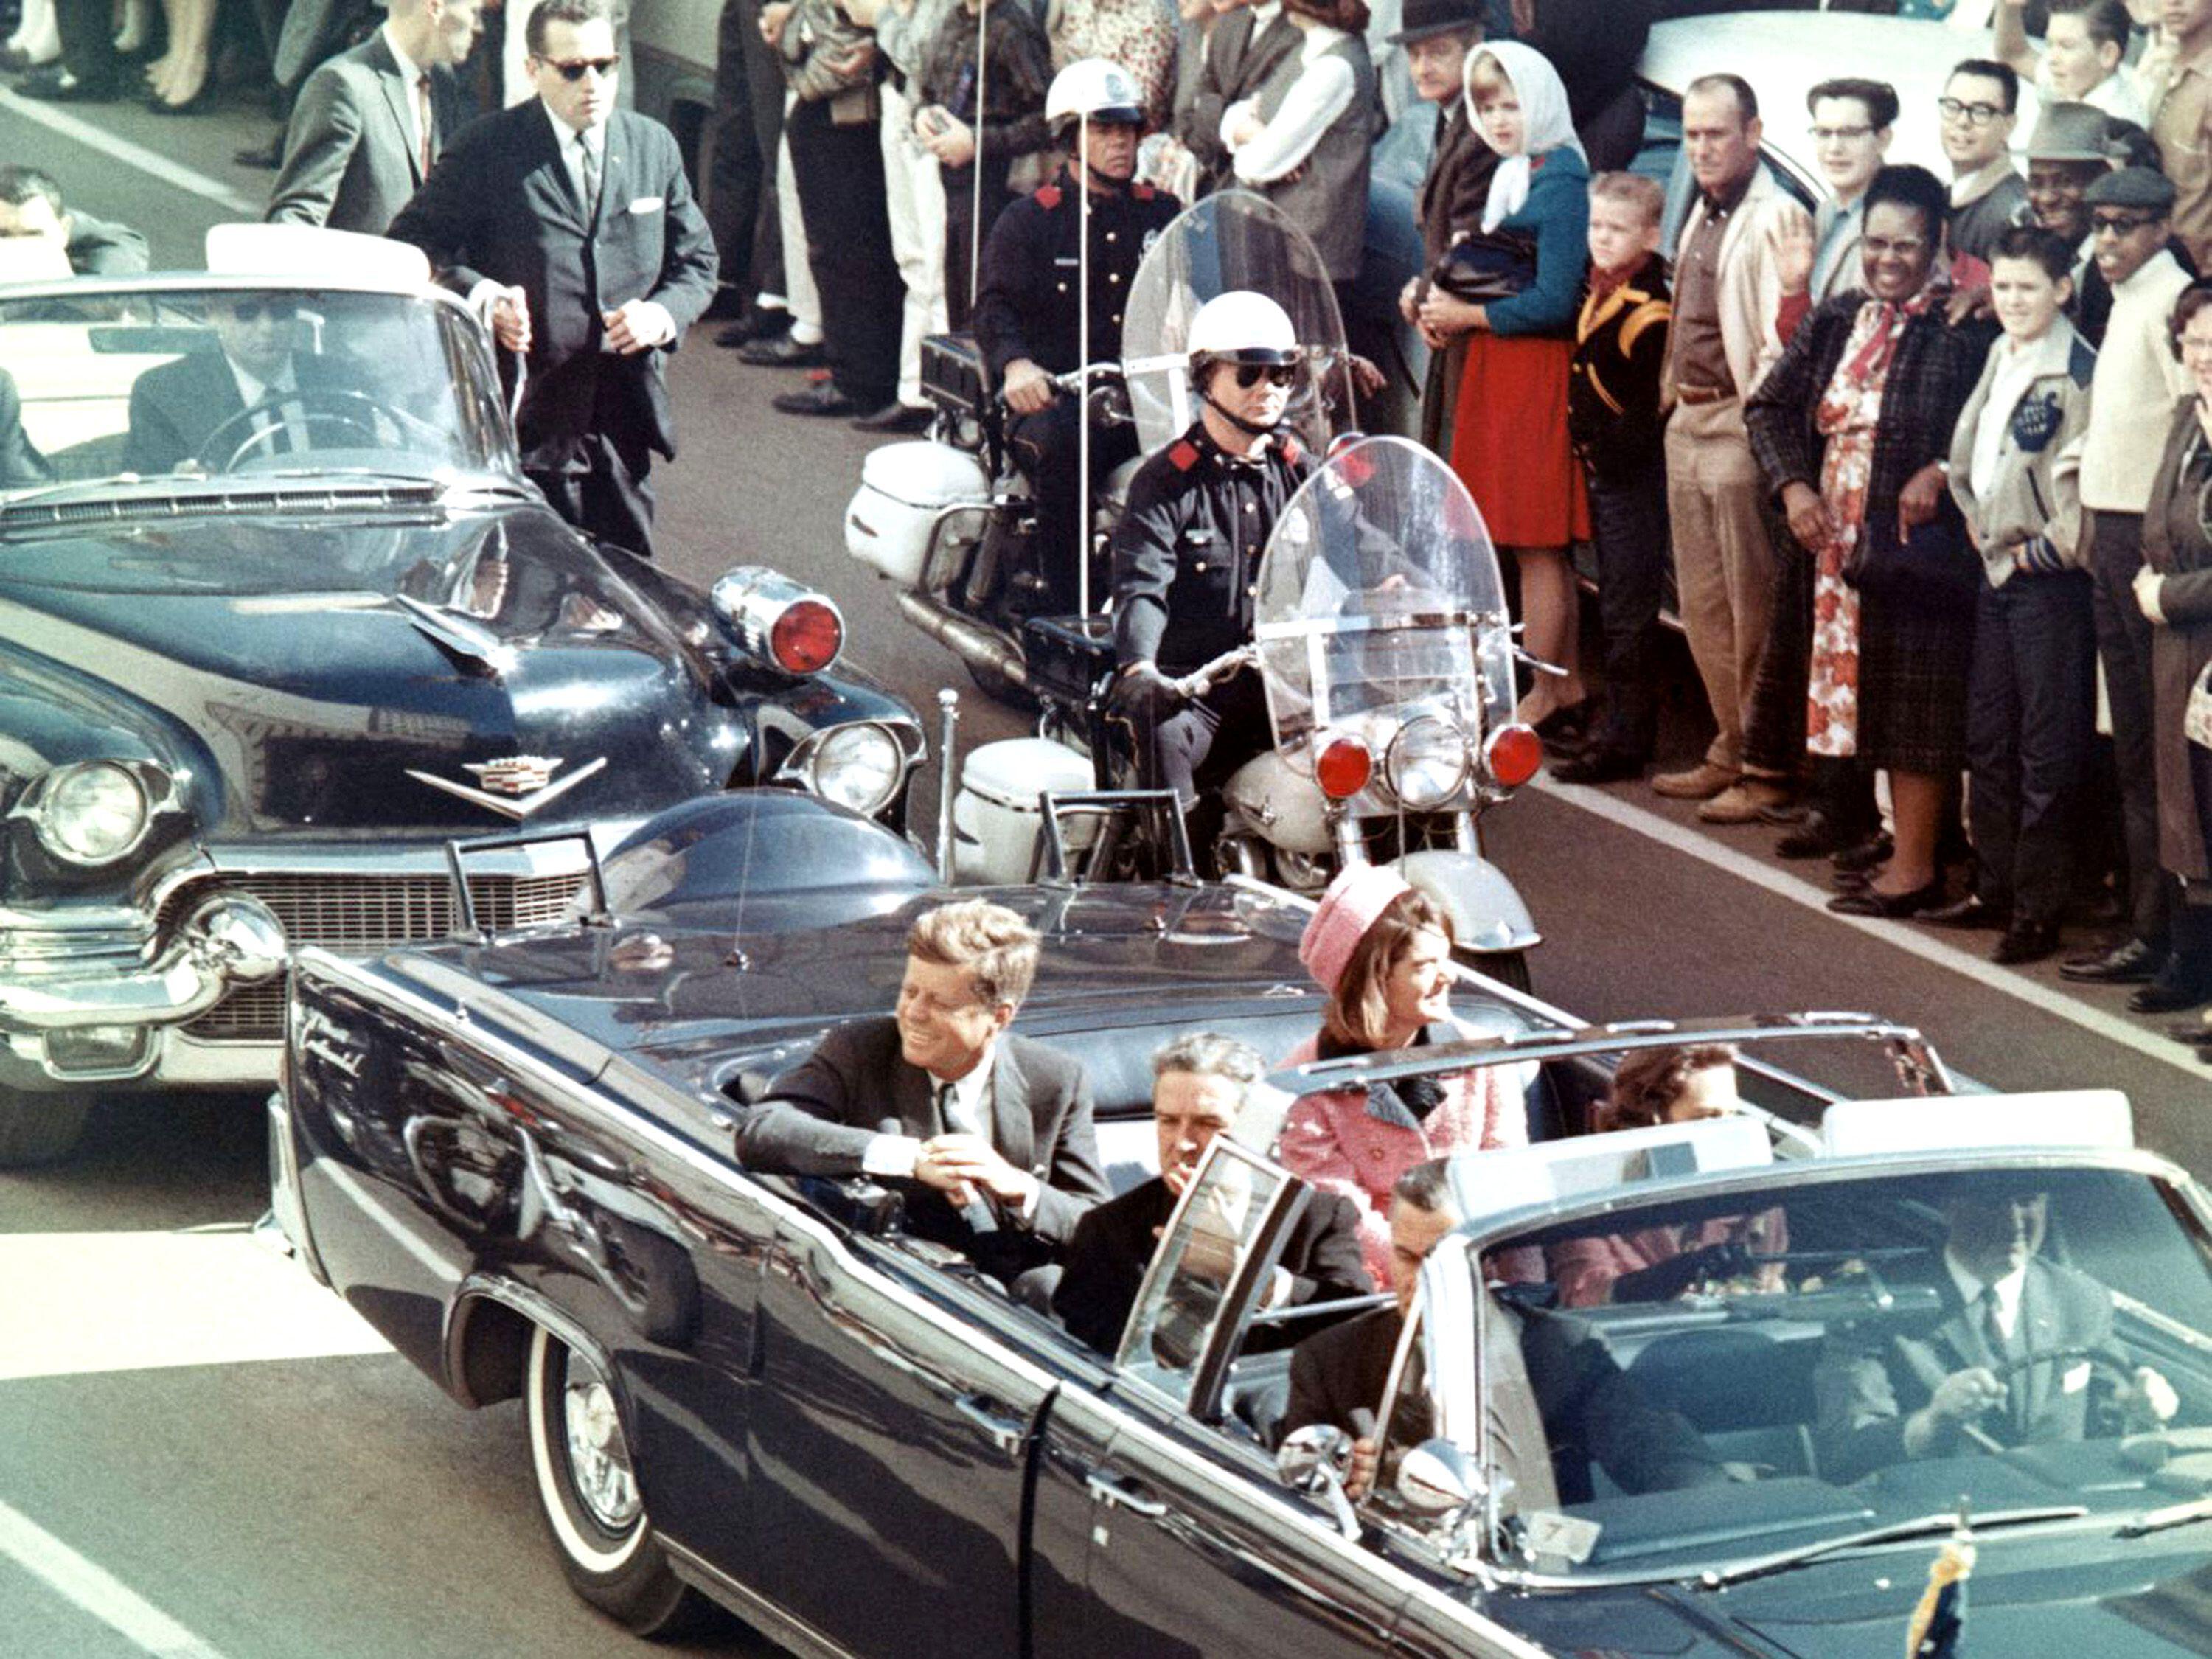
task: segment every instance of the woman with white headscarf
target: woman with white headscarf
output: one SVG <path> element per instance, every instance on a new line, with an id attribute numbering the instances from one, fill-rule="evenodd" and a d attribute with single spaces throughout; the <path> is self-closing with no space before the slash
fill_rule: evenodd
<path id="1" fill-rule="evenodd" d="M 1567 435 L 1567 392 L 1576 307 L 1588 259 L 1589 170 L 1571 124 L 1567 92 L 1548 60 L 1528 46 L 1501 40 L 1469 53 L 1463 74 L 1469 124 L 1502 159 L 1493 176 L 1479 232 L 1454 246 L 1418 311 L 1422 330 L 1433 348 L 1464 336 L 1467 344 L 1449 459 L 1482 512 L 1495 542 L 1517 556 L 1527 647 L 1534 656 L 1567 669 L 1565 677 L 1539 675 L 1518 713 L 1551 740 L 1570 739 L 1580 727 L 1587 692 L 1578 672 L 1577 588 L 1567 547 L 1590 534 L 1583 482 Z"/>

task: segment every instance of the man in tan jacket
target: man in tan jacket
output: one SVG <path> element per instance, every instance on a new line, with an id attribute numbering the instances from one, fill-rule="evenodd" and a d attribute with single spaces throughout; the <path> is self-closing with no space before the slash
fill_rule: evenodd
<path id="1" fill-rule="evenodd" d="M 1746 771 L 1741 727 L 1767 630 L 1776 567 L 1761 512 L 1762 483 L 1742 421 L 1742 403 L 1783 349 L 1776 322 L 1783 294 L 1782 246 L 1791 236 L 1811 236 L 1810 216 L 1774 183 L 1758 159 L 1761 132 L 1755 93 L 1737 76 L 1715 74 L 1691 82 L 1683 102 L 1681 132 L 1698 192 L 1678 242 L 1673 329 L 1663 393 L 1674 406 L 1666 436 L 1667 483 L 1682 621 L 1718 729 L 1701 763 L 1686 771 L 1660 775 L 1652 786 L 1662 796 L 1704 801 L 1699 816 L 1711 822 L 1743 823 L 1788 801 L 1792 781 L 1782 775 Z"/>

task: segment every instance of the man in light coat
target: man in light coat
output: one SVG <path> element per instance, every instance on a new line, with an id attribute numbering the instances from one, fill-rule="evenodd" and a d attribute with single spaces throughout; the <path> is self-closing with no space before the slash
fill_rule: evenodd
<path id="1" fill-rule="evenodd" d="M 1776 572 L 1774 553 L 1760 510 L 1764 489 L 1743 422 L 1742 404 L 1783 349 L 1779 330 L 1784 245 L 1811 236 L 1810 216 L 1768 175 L 1758 157 L 1762 130 L 1754 92 L 1737 76 L 1718 74 L 1692 82 L 1684 94 L 1682 137 L 1698 192 L 1678 242 L 1672 332 L 1662 393 L 1674 408 L 1665 439 L 1668 491 L 1683 625 L 1718 730 L 1698 765 L 1652 780 L 1660 795 L 1701 801 L 1700 817 L 1715 823 L 1747 823 L 1790 799 L 1793 781 L 1783 774 L 1749 769 L 1743 753 L 1743 725 L 1768 628 Z"/>
<path id="2" fill-rule="evenodd" d="M 270 222 L 300 223 L 380 235 L 422 184 L 436 156 L 471 112 L 452 69 L 468 55 L 480 27 L 479 0 L 392 0 L 386 21 L 371 38 L 315 69 L 301 92 L 288 127 L 283 161 L 266 216 Z"/>

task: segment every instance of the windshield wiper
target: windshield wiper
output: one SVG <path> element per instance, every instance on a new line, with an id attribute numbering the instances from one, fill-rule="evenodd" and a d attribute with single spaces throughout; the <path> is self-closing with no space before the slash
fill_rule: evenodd
<path id="1" fill-rule="evenodd" d="M 2117 1529 L 2116 1537 L 2132 1539 L 2191 1524 L 2212 1517 L 2212 1498 L 2202 1498 L 2159 1509 L 2146 1511 Z"/>
<path id="2" fill-rule="evenodd" d="M 1932 1514 L 1878 1527 L 1701 1572 L 1696 1581 L 1700 1589 L 1713 1589 L 1789 1570 L 1841 1552 L 1925 1536 L 1949 1535 L 1959 1528 L 1960 1516 L 1954 1511 Z M 1972 1528 L 1977 1535 L 1989 1528 L 2080 1518 L 2088 1512 L 2084 1505 L 2056 1505 L 1993 1511 L 1972 1516 Z"/>

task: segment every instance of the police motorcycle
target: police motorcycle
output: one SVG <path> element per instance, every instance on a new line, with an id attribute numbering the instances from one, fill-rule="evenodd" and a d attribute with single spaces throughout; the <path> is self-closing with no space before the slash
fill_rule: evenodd
<path id="1" fill-rule="evenodd" d="M 1033 488 L 1014 463 L 1008 441 L 1011 411 L 973 336 L 930 336 L 922 345 L 922 391 L 935 414 L 927 439 L 879 447 L 869 454 L 844 520 L 847 552 L 892 583 L 906 619 L 958 655 L 978 685 L 991 696 L 1018 700 L 1030 693 L 1026 624 L 1054 609 L 1046 562 L 1068 560 L 1070 550 L 1044 546 Z M 1085 217 L 1077 246 L 1085 252 L 1069 276 L 1079 287 L 1079 366 L 1050 378 L 1056 395 L 1084 400 L 1078 525 L 1088 526 L 1078 572 L 1079 610 L 1090 612 L 1102 596 L 1103 551 L 1141 455 L 1116 466 L 1093 499 L 1088 444 L 1101 431 L 1127 428 L 1130 421 L 1121 362 L 1094 359 L 1090 340 L 1089 194 L 1077 191 L 1076 210 Z M 1078 173 L 1088 171 L 1089 121 L 1141 118 L 1141 96 L 1127 72 L 1105 60 L 1086 58 L 1061 70 L 1048 88 L 1045 114 L 1052 129 L 1073 128 Z M 980 268 L 980 246 L 970 260 L 971 272 Z"/>
<path id="2" fill-rule="evenodd" d="M 1223 787 L 1221 832 L 1209 851 L 1219 869 L 1315 893 L 1347 864 L 1389 861 L 1445 907 L 1461 948 L 1486 971 L 1527 988 L 1526 951 L 1539 940 L 1518 891 L 1482 854 L 1479 817 L 1535 774 L 1543 752 L 1536 732 L 1514 720 L 1516 650 L 1496 551 L 1478 508 L 1456 476 L 1430 451 L 1401 438 L 1354 438 L 1341 443 L 1285 504 L 1266 546 L 1254 586 L 1254 641 L 1188 674 L 1176 689 L 1199 696 L 1226 673 L 1256 670 L 1264 688 L 1273 745 L 1243 763 Z M 1110 793 L 1131 782 L 1127 747 L 1117 740 L 1110 645 L 1079 714 L 1048 702 L 1045 737 L 984 745 L 969 757 L 950 815 L 954 873 L 984 881 L 1023 881 L 1078 855 L 1094 873 L 1110 819 L 1062 826 L 1024 818 L 1020 806 L 1045 789 L 1080 800 L 1087 785 Z"/>

